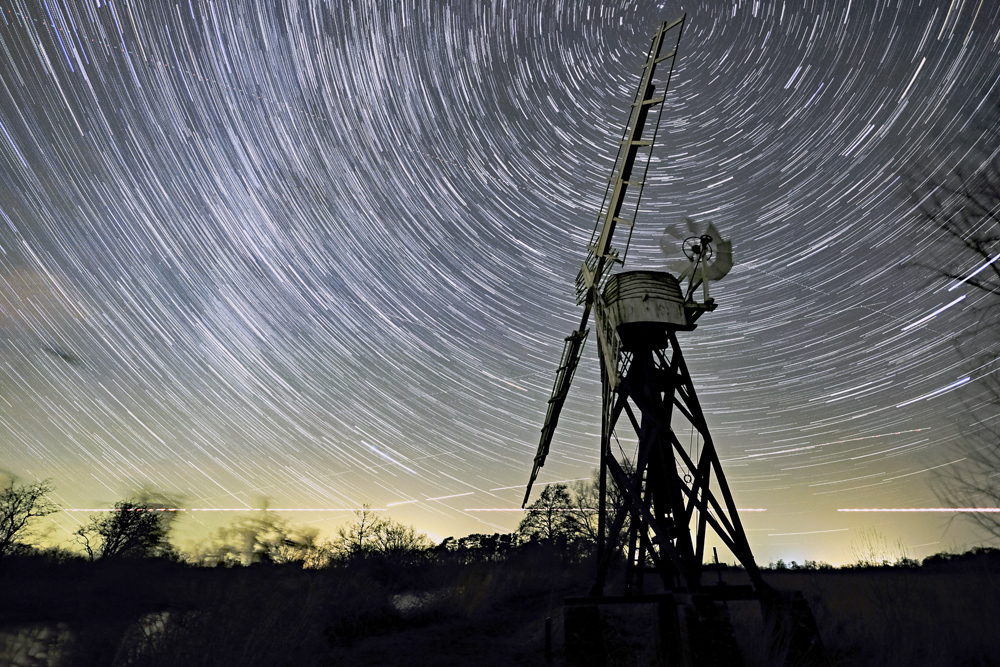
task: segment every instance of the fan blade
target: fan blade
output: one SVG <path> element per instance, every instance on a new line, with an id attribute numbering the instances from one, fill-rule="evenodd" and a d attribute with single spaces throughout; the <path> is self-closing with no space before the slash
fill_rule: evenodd
<path id="1" fill-rule="evenodd" d="M 683 241 L 688 236 L 680 230 L 674 225 L 667 225 L 664 230 L 663 234 L 661 237 L 661 246 L 664 241 L 663 237 L 668 236 L 679 241 Z"/>
<path id="2" fill-rule="evenodd" d="M 668 271 L 676 275 L 688 275 L 695 264 L 686 258 L 684 259 L 675 259 L 667 262 L 666 267 Z"/>
<path id="3" fill-rule="evenodd" d="M 685 218 L 685 222 L 688 228 L 689 232 L 686 237 L 690 237 L 692 236 L 697 237 L 701 235 L 698 229 L 698 223 L 694 219 L 690 218 Z"/>
<path id="4" fill-rule="evenodd" d="M 559 417 L 567 396 L 575 371 L 580 360 L 589 330 L 584 328 L 589 312 L 589 307 L 585 312 L 584 320 L 580 328 L 565 339 L 564 348 L 550 398 L 533 467 L 522 504 L 524 508 L 530 495 L 531 489 L 539 470 L 544 464 Z"/>
<path id="5" fill-rule="evenodd" d="M 706 269 L 705 274 L 709 280 L 716 281 L 727 275 L 733 266 L 732 247 L 731 241 L 721 241 L 716 244 L 714 260 Z"/>
<path id="6" fill-rule="evenodd" d="M 711 238 L 714 245 L 719 246 L 723 241 L 717 229 L 713 223 L 709 222 L 704 230 L 703 235 L 707 235 Z"/>
<path id="7" fill-rule="evenodd" d="M 671 260 L 676 262 L 678 261 L 687 262 L 683 250 L 683 242 L 688 237 L 673 225 L 667 225 L 664 230 L 659 239 L 659 246 L 662 253 Z"/>
<path id="8" fill-rule="evenodd" d="M 678 276 L 679 280 L 688 275 L 693 264 L 683 253 L 683 242 L 686 236 L 673 225 L 667 225 L 659 240 L 659 245 L 662 253 L 669 259 L 666 263 L 666 270 Z"/>
<path id="9" fill-rule="evenodd" d="M 671 270 L 682 271 L 694 263 L 690 260 L 682 255 L 681 257 L 676 257 L 666 260 L 666 266 Z"/>
<path id="10" fill-rule="evenodd" d="M 664 230 L 659 239 L 659 247 L 664 256 L 671 258 L 683 258 L 683 241 L 685 237 L 672 225 L 668 225 Z"/>

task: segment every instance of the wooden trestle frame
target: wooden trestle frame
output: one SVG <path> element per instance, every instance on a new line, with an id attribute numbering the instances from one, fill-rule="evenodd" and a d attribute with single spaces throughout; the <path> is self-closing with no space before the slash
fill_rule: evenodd
<path id="1" fill-rule="evenodd" d="M 601 352 L 603 395 L 598 543 L 598 577 L 592 596 L 602 596 L 608 567 L 619 548 L 627 551 L 625 594 L 642 593 L 645 565 L 648 558 L 667 590 L 700 592 L 707 529 L 711 528 L 745 568 L 758 592 L 763 584 L 746 536 L 674 330 L 666 326 L 655 335 L 645 336 L 639 342 L 627 341 L 617 360 L 607 360 Z M 623 413 L 638 439 L 638 448 L 631 466 L 618 460 L 611 445 Z M 673 422 L 682 417 L 701 438 L 701 451 L 696 461 L 680 442 Z M 613 517 L 608 517 L 608 477 L 624 501 Z M 620 383 L 613 388 L 607 362 L 615 363 Z M 621 536 L 624 528 L 627 536 L 622 547 Z"/>

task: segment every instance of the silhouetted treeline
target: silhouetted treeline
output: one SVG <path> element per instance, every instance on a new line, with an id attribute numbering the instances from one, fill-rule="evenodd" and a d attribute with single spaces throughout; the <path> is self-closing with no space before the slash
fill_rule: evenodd
<path id="1" fill-rule="evenodd" d="M 484 648 L 501 656 L 523 665 L 541 660 L 518 660 L 520 652 L 540 653 L 509 629 L 540 631 L 544 618 L 552 612 L 552 601 L 584 592 L 592 568 L 571 558 L 557 546 L 539 541 L 502 550 L 495 545 L 511 543 L 508 535 L 465 537 L 466 549 L 429 548 L 417 553 L 361 553 L 332 561 L 322 568 L 307 568 L 300 562 L 283 563 L 261 562 L 244 567 L 210 567 L 185 563 L 168 556 L 90 559 L 60 552 L 5 558 L 0 563 L 0 636 L 6 628 L 53 627 L 66 634 L 62 666 L 81 665 L 293 665 L 352 664 L 357 651 L 382 650 L 363 643 L 375 637 L 395 647 L 393 656 L 369 661 L 375 664 L 421 664 L 407 657 L 414 640 L 407 633 L 433 627 L 426 639 L 437 650 L 460 643 L 473 653 Z"/>
<path id="2" fill-rule="evenodd" d="M 519 549 L 549 549 L 571 560 L 585 559 L 593 550 L 597 526 L 595 510 L 596 480 L 576 483 L 572 489 L 564 484 L 547 485 L 529 508 L 513 533 L 449 538 L 437 546 L 424 534 L 365 505 L 331 537 L 322 541 L 316 528 L 290 525 L 286 519 L 264 507 L 238 517 L 203 541 L 182 550 L 170 542 L 170 531 L 181 499 L 145 489 L 139 497 L 120 500 L 110 510 L 93 515 L 73 533 L 73 547 L 91 560 L 160 557 L 203 566 L 222 566 L 295 563 L 308 568 L 325 568 L 337 563 L 375 556 L 393 556 L 398 561 L 437 557 L 467 562 L 498 560 Z M 47 496 L 55 490 L 50 480 L 22 483 L 12 476 L 0 490 L 0 557 L 37 552 L 38 520 L 60 510 Z M 65 547 L 56 547 L 51 553 L 63 552 Z"/>
<path id="3" fill-rule="evenodd" d="M 179 553 L 167 541 L 171 504 L 135 498 L 91 518 L 77 533 L 85 552 L 39 548 L 24 527 L 53 508 L 40 504 L 49 483 L 19 484 L 8 484 L 13 529 L 6 532 L 7 554 L 0 561 L 0 664 L 133 667 L 240 665 L 244 667 L 356 664 L 401 665 L 544 665 L 544 620 L 552 618 L 556 659 L 560 660 L 563 598 L 586 595 L 594 580 L 593 544 L 595 527 L 584 490 L 550 487 L 532 504 L 515 532 L 450 537 L 435 545 L 413 528 L 364 508 L 327 540 L 266 511 L 247 513 L 216 533 L 197 553 Z M 773 563 L 762 573 L 777 588 L 802 590 L 814 611 L 831 659 L 843 667 L 891 665 L 1000 664 L 1000 640 L 990 624 L 1000 615 L 1000 549 L 977 547 L 963 554 L 938 554 L 917 562 L 874 530 L 859 531 L 854 565 L 838 568 L 814 561 Z M 770 665 L 760 638 L 768 635 L 754 603 L 730 602 L 733 625 L 748 665 Z M 611 614 L 601 622 L 602 641 L 622 664 L 640 664 L 639 654 L 656 641 L 631 635 L 640 627 Z M 740 586 L 750 581 L 742 568 L 720 564 L 704 576 Z M 609 581 L 624 581 L 621 559 L 609 572 Z"/>

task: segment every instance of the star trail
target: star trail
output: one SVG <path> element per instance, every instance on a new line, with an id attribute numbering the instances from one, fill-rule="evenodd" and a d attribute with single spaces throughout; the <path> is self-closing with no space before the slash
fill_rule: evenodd
<path id="1" fill-rule="evenodd" d="M 930 482 L 940 470 L 961 465 L 966 403 L 996 366 L 970 369 L 953 342 L 976 326 L 974 287 L 938 281 L 911 264 L 981 265 L 942 243 L 914 214 L 911 177 L 967 164 L 972 147 L 1000 148 L 991 119 L 1000 99 L 1000 6 L 985 0 L 653 2 L 399 0 L 395 2 L 18 0 L 0 6 L 0 468 L 28 479 L 52 477 L 63 508 L 100 508 L 147 488 L 170 493 L 187 509 L 227 511 L 267 503 L 328 530 L 364 503 L 439 536 L 512 530 L 530 467 L 563 339 L 576 325 L 573 279 L 583 259 L 652 32 L 661 20 L 688 17 L 625 269 L 664 267 L 658 241 L 666 224 L 710 219 L 734 246 L 735 267 L 712 291 L 720 306 L 681 340 L 738 505 L 763 510 L 744 519 L 757 559 L 848 559 L 851 530 L 869 525 L 927 555 L 942 544 L 974 542 L 961 525 L 948 527 Z M 600 381 L 594 343 L 587 349 L 538 483 L 587 478 L 598 461 Z M 53 520 L 72 532 L 79 516 L 67 511 Z"/>

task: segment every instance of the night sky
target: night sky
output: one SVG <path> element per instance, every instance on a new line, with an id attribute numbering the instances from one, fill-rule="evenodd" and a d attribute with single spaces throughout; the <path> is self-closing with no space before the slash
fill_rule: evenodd
<path id="1" fill-rule="evenodd" d="M 918 170 L 943 172 L 966 162 L 970 146 L 1000 147 L 988 123 L 1000 97 L 1000 5 L 987 0 L 603 3 L 553 0 L 333 2 L 43 0 L 2 4 L 0 38 L 0 467 L 25 479 L 53 478 L 62 507 L 94 510 L 146 488 L 169 492 L 190 509 L 279 508 L 307 510 L 286 516 L 329 532 L 364 503 L 439 537 L 514 529 L 520 505 L 563 340 L 579 322 L 573 289 L 653 31 L 659 23 L 689 13 L 626 269 L 664 267 L 658 241 L 665 226 L 689 217 L 714 223 L 733 243 L 736 266 L 712 291 L 720 306 L 680 339 L 739 507 L 766 510 L 743 515 L 757 559 L 848 561 L 858 527 L 874 527 L 917 558 L 979 539 L 945 513 L 848 514 L 838 508 L 940 508 L 929 481 L 960 462 L 965 406 L 989 370 L 970 371 L 955 350 L 954 339 L 974 325 L 975 291 L 949 287 L 908 262 L 974 267 L 977 260 L 948 249 L 915 218 L 907 181 Z M 600 381 L 592 336 L 538 484 L 589 477 L 598 457 Z M 233 515 L 187 512 L 180 523 L 210 526 Z M 88 514 L 56 514 L 61 540 Z M 910 327 L 967 292 L 970 298 Z"/>

